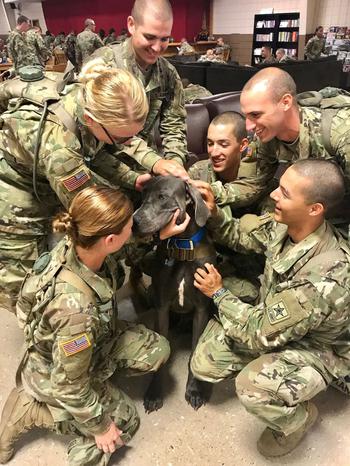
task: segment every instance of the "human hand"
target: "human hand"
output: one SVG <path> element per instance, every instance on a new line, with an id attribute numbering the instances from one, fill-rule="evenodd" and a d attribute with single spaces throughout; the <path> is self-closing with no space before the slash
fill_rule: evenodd
<path id="1" fill-rule="evenodd" d="M 171 175 L 181 178 L 186 181 L 190 178 L 186 170 L 177 162 L 172 160 L 160 159 L 153 165 L 152 170 L 153 174 L 160 175 L 164 176 Z"/>
<path id="2" fill-rule="evenodd" d="M 160 230 L 159 237 L 162 240 L 166 239 L 179 234 L 183 233 L 186 229 L 188 225 L 190 220 L 190 216 L 186 212 L 185 221 L 178 225 L 177 226 L 176 221 L 180 213 L 180 209 L 177 209 L 175 212 L 173 217 L 169 223 Z"/>
<path id="3" fill-rule="evenodd" d="M 117 446 L 122 447 L 124 443 L 120 436 L 123 432 L 116 426 L 114 422 L 112 422 L 108 430 L 104 434 L 96 435 L 94 436 L 95 442 L 97 447 L 105 453 L 112 453 L 116 450 Z"/>
<path id="4" fill-rule="evenodd" d="M 142 191 L 146 183 L 147 184 L 152 178 L 153 177 L 149 174 L 147 173 L 138 176 L 135 183 L 135 187 L 136 191 Z"/>
<path id="5" fill-rule="evenodd" d="M 214 194 L 211 187 L 209 183 L 199 180 L 195 180 L 189 179 L 189 183 L 196 187 L 200 192 L 204 201 L 208 208 L 210 212 L 211 216 L 215 216 L 217 212 L 217 206 L 215 200 Z"/>
<path id="6" fill-rule="evenodd" d="M 220 274 L 213 264 L 205 263 L 204 268 L 197 268 L 194 277 L 194 286 L 200 290 L 203 294 L 210 298 L 211 298 L 214 293 L 218 290 L 223 287 L 222 278 Z"/>

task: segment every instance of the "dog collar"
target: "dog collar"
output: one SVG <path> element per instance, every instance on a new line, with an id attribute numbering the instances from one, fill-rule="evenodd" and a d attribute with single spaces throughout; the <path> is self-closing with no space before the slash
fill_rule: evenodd
<path id="1" fill-rule="evenodd" d="M 205 227 L 201 227 L 192 237 L 188 239 L 173 237 L 169 238 L 167 242 L 167 249 L 174 249 L 193 250 L 195 246 L 201 242 L 205 234 Z"/>

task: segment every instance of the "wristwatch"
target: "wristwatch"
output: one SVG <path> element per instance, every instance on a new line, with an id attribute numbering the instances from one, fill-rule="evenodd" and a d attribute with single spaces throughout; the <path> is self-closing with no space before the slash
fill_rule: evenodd
<path id="1" fill-rule="evenodd" d="M 211 297 L 212 300 L 213 298 L 213 300 L 219 297 L 227 291 L 227 289 L 223 287 L 221 288 L 216 291 L 215 291 Z"/>

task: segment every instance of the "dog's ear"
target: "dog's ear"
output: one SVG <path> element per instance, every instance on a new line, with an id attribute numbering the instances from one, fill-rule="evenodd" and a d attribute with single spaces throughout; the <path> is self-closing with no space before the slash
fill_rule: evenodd
<path id="1" fill-rule="evenodd" d="M 209 210 L 203 200 L 201 195 L 199 191 L 189 183 L 186 183 L 186 190 L 193 203 L 195 212 L 195 220 L 197 225 L 201 227 L 205 225 L 210 215 Z"/>

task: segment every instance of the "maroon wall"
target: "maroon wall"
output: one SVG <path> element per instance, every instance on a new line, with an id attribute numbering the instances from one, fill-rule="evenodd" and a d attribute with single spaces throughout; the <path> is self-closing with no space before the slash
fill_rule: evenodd
<path id="1" fill-rule="evenodd" d="M 46 22 L 48 29 L 55 34 L 61 31 L 68 32 L 74 28 L 79 33 L 83 28 L 83 23 L 86 18 L 91 17 L 95 20 L 97 30 L 103 28 L 107 32 L 109 28 L 114 27 L 118 34 L 122 27 L 126 27 L 126 20 L 131 10 L 133 4 L 133 0 L 125 0 L 121 1 L 113 0 L 59 0 L 47 0 L 42 3 Z M 210 0 L 173 0 L 172 2 L 174 13 L 174 24 L 172 32 L 175 41 L 179 41 L 182 37 L 186 37 L 191 42 L 201 28 L 203 15 L 205 11 L 209 19 L 209 6 Z"/>

